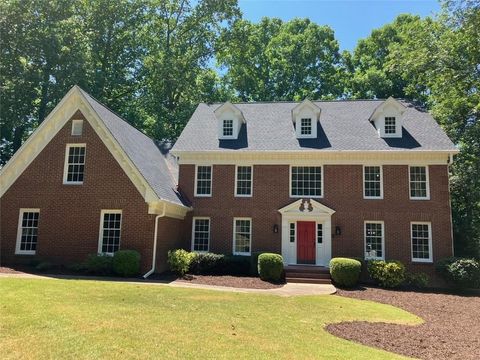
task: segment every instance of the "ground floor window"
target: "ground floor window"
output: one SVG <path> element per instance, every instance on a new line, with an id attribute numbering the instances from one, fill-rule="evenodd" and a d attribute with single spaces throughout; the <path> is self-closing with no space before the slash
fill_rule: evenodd
<path id="1" fill-rule="evenodd" d="M 247 218 L 234 218 L 234 245 L 233 243 L 234 250 L 234 254 L 239 255 L 250 255 L 251 251 L 251 219 Z"/>
<path id="2" fill-rule="evenodd" d="M 192 226 L 192 250 L 199 252 L 209 252 L 210 230 L 210 218 L 194 218 Z"/>
<path id="3" fill-rule="evenodd" d="M 430 223 L 411 223 L 411 231 L 412 253 L 412 260 L 420 262 L 432 262 L 432 248 L 431 227 Z"/>
<path id="4" fill-rule="evenodd" d="M 365 222 L 365 259 L 384 259 L 384 226 L 383 222 Z"/>
<path id="5" fill-rule="evenodd" d="M 99 249 L 99 253 L 112 254 L 119 250 L 120 246 L 121 233 L 122 211 L 120 210 L 101 210 L 100 232 Z"/>
<path id="6" fill-rule="evenodd" d="M 38 236 L 39 209 L 20 209 L 17 238 L 16 250 L 16 254 L 30 255 L 34 255 L 36 252 Z"/>

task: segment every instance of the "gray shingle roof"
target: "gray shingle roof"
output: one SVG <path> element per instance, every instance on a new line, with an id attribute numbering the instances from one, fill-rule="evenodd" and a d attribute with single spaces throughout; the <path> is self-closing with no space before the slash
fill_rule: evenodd
<path id="1" fill-rule="evenodd" d="M 80 89 L 86 99 L 114 137 L 147 182 L 159 198 L 181 205 L 186 205 L 180 194 L 176 190 L 177 179 L 176 178 L 177 173 L 176 164 L 172 163 L 172 158 L 164 148 L 165 143 L 157 145 L 153 140 L 135 128 L 92 97 L 87 93 Z"/>
<path id="2" fill-rule="evenodd" d="M 314 149 L 326 151 L 382 151 L 386 150 L 399 151 L 439 150 L 456 151 L 455 146 L 428 112 L 422 111 L 405 101 L 401 101 L 407 108 L 404 114 L 402 138 L 383 139 L 379 137 L 373 125 L 369 120 L 374 111 L 384 100 L 349 100 L 345 101 L 314 101 L 316 105 L 321 108 L 320 124 L 317 139 L 297 139 L 293 125 L 291 111 L 299 102 L 241 103 L 233 104 L 243 112 L 246 122 L 242 127 L 238 140 L 218 140 L 217 121 L 213 111 L 223 104 L 200 104 L 196 110 L 172 150 L 174 151 L 306 151 Z"/>

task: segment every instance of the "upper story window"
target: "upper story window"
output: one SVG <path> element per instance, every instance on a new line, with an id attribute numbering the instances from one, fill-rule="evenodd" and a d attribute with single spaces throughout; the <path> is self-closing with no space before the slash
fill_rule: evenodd
<path id="1" fill-rule="evenodd" d="M 72 120 L 72 124 L 71 135 L 74 136 L 81 136 L 83 132 L 83 120 Z"/>
<path id="2" fill-rule="evenodd" d="M 120 246 L 121 230 L 122 214 L 122 210 L 101 210 L 100 229 L 100 235 L 98 251 L 100 253 L 108 254 L 112 254 L 119 250 Z"/>
<path id="3" fill-rule="evenodd" d="M 369 199 L 382 198 L 383 196 L 382 166 L 364 166 L 364 198 Z"/>
<path id="4" fill-rule="evenodd" d="M 424 166 L 409 166 L 410 188 L 410 199 L 429 199 L 430 194 L 429 193 L 428 167 Z"/>
<path id="5" fill-rule="evenodd" d="M 384 122 L 385 120 L 385 134 L 395 134 L 396 132 L 396 118 L 394 117 L 385 117 Z"/>
<path id="6" fill-rule="evenodd" d="M 192 250 L 198 252 L 209 252 L 210 228 L 210 218 L 194 218 L 192 226 L 193 227 L 192 232 Z"/>
<path id="7" fill-rule="evenodd" d="M 228 137 L 233 136 L 233 120 L 229 119 L 225 120 L 223 120 L 223 136 Z"/>
<path id="8" fill-rule="evenodd" d="M 196 166 L 196 175 L 195 196 L 202 197 L 206 197 L 211 196 L 212 192 L 212 166 Z"/>
<path id="9" fill-rule="evenodd" d="M 235 255 L 250 255 L 251 251 L 251 234 L 252 230 L 251 223 L 251 218 L 234 218 L 234 242 L 233 247 L 234 251 L 233 251 Z"/>
<path id="10" fill-rule="evenodd" d="M 431 223 L 411 223 L 411 231 L 412 253 L 412 260 L 419 262 L 432 262 L 432 246 L 431 227 Z"/>
<path id="11" fill-rule="evenodd" d="M 291 166 L 291 197 L 322 197 L 322 167 L 318 166 L 317 167 L 307 166 Z"/>
<path id="12" fill-rule="evenodd" d="M 235 195 L 241 197 L 248 197 L 252 196 L 252 166 L 236 166 L 236 178 Z"/>
<path id="13" fill-rule="evenodd" d="M 20 209 L 20 213 L 18 227 L 16 247 L 16 254 L 27 255 L 34 255 L 36 251 L 38 239 L 38 235 L 39 209 Z"/>
<path id="14" fill-rule="evenodd" d="M 317 128 L 320 116 L 321 110 L 317 105 L 310 101 L 311 100 L 306 99 L 292 109 L 292 121 L 294 125 L 295 129 L 296 137 L 299 139 L 317 138 Z"/>
<path id="15" fill-rule="evenodd" d="M 86 144 L 67 144 L 66 150 L 64 170 L 63 184 L 83 184 L 84 176 L 85 164 Z"/>
<path id="16" fill-rule="evenodd" d="M 370 121 L 373 122 L 379 136 L 383 138 L 402 138 L 402 131 L 404 116 L 404 114 L 407 110 L 406 106 L 401 102 L 391 97 L 388 98 L 376 107 L 374 111 L 370 117 Z"/>
<path id="17" fill-rule="evenodd" d="M 365 222 L 365 259 L 384 259 L 384 222 Z"/>
<path id="18" fill-rule="evenodd" d="M 300 124 L 300 131 L 301 135 L 311 135 L 312 133 L 312 119 L 310 118 L 302 118 Z"/>

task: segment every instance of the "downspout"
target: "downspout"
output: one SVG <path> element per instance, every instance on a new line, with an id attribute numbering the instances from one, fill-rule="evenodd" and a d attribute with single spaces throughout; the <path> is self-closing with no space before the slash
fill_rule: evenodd
<path id="1" fill-rule="evenodd" d="M 143 275 L 144 280 L 145 279 L 151 275 L 155 271 L 156 259 L 157 245 L 158 225 L 158 220 L 163 217 L 165 216 L 166 208 L 166 204 L 164 201 L 163 206 L 163 208 L 162 213 L 156 216 L 155 219 L 154 240 L 153 252 L 152 261 L 152 267 L 147 273 Z"/>

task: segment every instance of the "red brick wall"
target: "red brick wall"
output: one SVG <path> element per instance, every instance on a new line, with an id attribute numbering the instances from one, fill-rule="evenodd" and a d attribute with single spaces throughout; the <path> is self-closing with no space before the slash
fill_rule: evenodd
<path id="1" fill-rule="evenodd" d="M 434 274 L 432 264 L 412 264 L 410 253 L 410 221 L 428 221 L 432 222 L 433 255 L 434 261 L 452 255 L 452 246 L 447 166 L 429 166 L 430 193 L 431 201 L 409 200 L 408 165 L 383 165 L 384 181 L 384 200 L 363 200 L 363 169 L 361 165 L 325 165 L 324 170 L 324 198 L 317 200 L 336 211 L 332 218 L 332 229 L 339 225 L 343 234 L 332 237 L 332 256 L 348 256 L 363 257 L 364 237 L 364 220 L 382 220 L 385 224 L 385 250 L 387 259 L 399 259 L 411 267 Z M 281 252 L 281 217 L 277 210 L 296 200 L 289 197 L 289 166 L 277 165 L 255 165 L 253 172 L 253 198 L 234 198 L 235 169 L 233 165 L 213 165 L 212 198 L 194 198 L 195 165 L 180 165 L 180 190 L 191 200 L 194 209 L 191 216 L 211 216 L 211 251 L 215 252 L 232 253 L 233 217 L 251 217 L 253 230 L 252 237 L 252 251 L 267 251 Z M 186 246 L 190 247 L 191 233 L 187 231 Z M 279 225 L 279 233 L 275 234 L 272 230 L 274 224 Z M 191 218 L 187 222 L 191 230 Z"/>
<path id="2" fill-rule="evenodd" d="M 33 258 L 61 263 L 82 262 L 88 254 L 97 253 L 100 221 L 100 210 L 105 209 L 122 209 L 121 249 L 134 249 L 140 252 L 142 259 L 142 271 L 150 268 L 152 258 L 155 215 L 148 215 L 148 205 L 90 125 L 84 120 L 83 136 L 71 136 L 71 120 L 67 123 L 1 198 L 1 262 L 9 264 L 29 261 Z M 40 208 L 37 252 L 36 256 L 15 255 L 15 249 L 19 212 L 20 208 Z M 63 172 L 66 147 L 66 143 L 86 143 L 86 155 L 85 176 L 83 185 L 63 185 Z M 159 239 L 178 239 L 178 229 L 182 221 L 168 218 L 160 219 Z M 79 111 L 72 119 L 84 118 Z M 165 250 L 160 246 L 159 252 Z M 164 259 L 160 253 L 159 259 Z"/>

